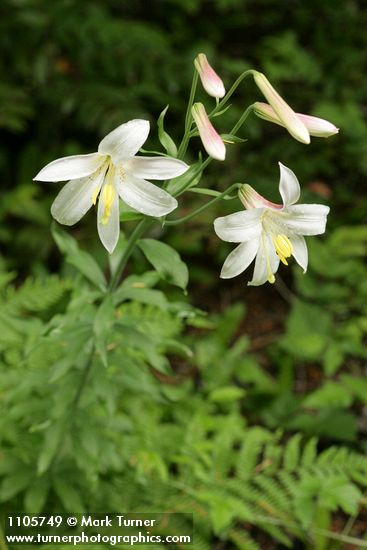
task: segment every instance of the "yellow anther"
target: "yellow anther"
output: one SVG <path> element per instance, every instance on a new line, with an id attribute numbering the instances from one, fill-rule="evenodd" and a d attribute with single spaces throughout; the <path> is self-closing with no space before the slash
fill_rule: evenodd
<path id="1" fill-rule="evenodd" d="M 283 234 L 280 234 L 275 237 L 273 237 L 273 241 L 277 255 L 284 265 L 288 265 L 286 258 L 288 258 L 292 255 L 293 251 L 293 247 L 291 242 L 287 236 Z"/>
<path id="2" fill-rule="evenodd" d="M 111 207 L 115 197 L 116 192 L 114 186 L 111 184 L 105 184 L 102 190 L 102 195 L 101 199 L 102 199 L 104 207 L 104 210 L 101 222 L 103 225 L 107 224 L 109 218 L 111 214 Z"/>
<path id="3" fill-rule="evenodd" d="M 92 199 L 93 205 L 97 205 L 96 204 L 97 199 L 100 189 L 98 186 L 97 188 L 94 192 L 92 196 Z"/>
<path id="4" fill-rule="evenodd" d="M 262 239 L 265 258 L 267 273 L 267 279 L 269 283 L 273 284 L 275 281 L 275 277 L 272 271 L 269 254 L 268 243 L 268 239 L 266 236 L 262 235 Z"/>

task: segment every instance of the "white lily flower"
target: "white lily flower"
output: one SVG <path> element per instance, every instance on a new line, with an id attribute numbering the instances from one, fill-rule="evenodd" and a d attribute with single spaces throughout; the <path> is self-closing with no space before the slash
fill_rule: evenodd
<path id="1" fill-rule="evenodd" d="M 257 71 L 253 71 L 253 74 L 255 82 L 280 120 L 282 124 L 295 139 L 305 144 L 310 144 L 310 137 L 308 129 L 304 123 L 283 99 L 270 83 L 264 74 Z"/>
<path id="2" fill-rule="evenodd" d="M 299 113 L 296 113 L 296 115 L 306 127 L 310 135 L 310 136 L 327 138 L 338 133 L 339 129 L 333 124 L 327 120 L 312 116 Z M 272 107 L 266 103 L 256 102 L 254 105 L 254 111 L 256 115 L 263 119 L 281 126 L 285 126 Z"/>
<path id="3" fill-rule="evenodd" d="M 223 266 L 221 273 L 221 278 L 232 278 L 243 272 L 252 262 L 256 258 L 253 278 L 249 285 L 258 286 L 267 282 L 274 283 L 275 279 L 274 275 L 278 269 L 280 261 L 288 266 L 287 258 L 293 256 L 305 273 L 308 265 L 308 254 L 306 242 L 304 236 L 324 234 L 329 207 L 316 204 L 295 204 L 300 196 L 300 187 L 296 176 L 290 169 L 279 163 L 280 169 L 279 191 L 284 203 L 280 204 L 272 203 L 260 195 L 250 185 L 244 185 L 240 188 L 239 197 L 247 210 L 218 218 L 214 222 L 215 233 L 223 240 L 229 242 L 241 243 L 229 254 Z"/>
<path id="4" fill-rule="evenodd" d="M 148 216 L 159 217 L 168 214 L 177 207 L 177 201 L 165 191 L 145 179 L 162 180 L 173 178 L 183 174 L 188 168 L 185 162 L 169 157 L 141 157 L 135 155 L 149 136 L 149 122 L 145 120 L 135 119 L 121 125 L 106 136 L 100 143 L 96 153 L 66 157 L 55 160 L 44 167 L 34 179 L 40 181 L 59 181 L 70 180 L 60 191 L 52 205 L 51 210 L 52 215 L 59 223 L 71 226 L 80 220 L 98 199 L 97 226 L 100 239 L 108 252 L 112 253 L 118 241 L 120 229 L 119 210 L 119 197 L 133 209 Z"/>
<path id="5" fill-rule="evenodd" d="M 199 53 L 195 59 L 194 64 L 197 71 L 201 80 L 203 87 L 207 93 L 211 96 L 216 98 L 220 98 L 224 97 L 225 93 L 225 88 L 222 80 L 210 65 L 206 56 L 204 53 Z"/>

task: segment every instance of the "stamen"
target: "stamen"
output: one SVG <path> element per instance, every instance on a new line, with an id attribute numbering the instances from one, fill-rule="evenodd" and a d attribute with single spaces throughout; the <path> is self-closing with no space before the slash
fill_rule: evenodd
<path id="1" fill-rule="evenodd" d="M 92 200 L 94 207 L 96 204 L 97 198 L 99 193 L 100 189 L 101 188 L 97 187 L 92 196 Z"/>
<path id="2" fill-rule="evenodd" d="M 279 234 L 275 237 L 273 237 L 273 241 L 275 248 L 277 254 L 280 260 L 284 265 L 288 265 L 286 258 L 289 258 L 293 253 L 293 247 L 291 242 L 288 237 L 284 234 Z"/>
<path id="3" fill-rule="evenodd" d="M 91 183 L 95 181 L 102 172 L 105 172 L 109 170 L 109 167 L 110 161 L 107 159 L 100 167 L 92 176 L 93 177 L 89 177 Z M 92 202 L 95 207 L 97 200 L 100 190 L 100 186 L 98 186 L 95 190 L 92 195 Z"/>
<path id="4" fill-rule="evenodd" d="M 267 279 L 269 283 L 273 284 L 275 281 L 275 277 L 273 273 L 271 268 L 269 255 L 267 237 L 263 235 L 262 237 L 263 241 L 263 246 L 265 255 L 267 270 Z"/>
<path id="5" fill-rule="evenodd" d="M 115 197 L 116 193 L 113 184 L 109 183 L 105 184 L 102 190 L 102 196 L 100 200 L 102 200 L 104 205 L 104 210 L 101 222 L 103 225 L 107 224 L 109 218 L 111 214 L 111 207 Z"/>

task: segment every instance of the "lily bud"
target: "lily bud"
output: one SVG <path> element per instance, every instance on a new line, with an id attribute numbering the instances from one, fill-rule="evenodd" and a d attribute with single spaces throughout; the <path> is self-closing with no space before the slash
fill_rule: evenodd
<path id="1" fill-rule="evenodd" d="M 253 73 L 255 82 L 280 120 L 282 124 L 295 139 L 303 143 L 308 144 L 310 143 L 310 135 L 304 123 L 291 108 L 282 98 L 270 83 L 264 74 L 254 71 Z"/>
<path id="2" fill-rule="evenodd" d="M 199 75 L 203 86 L 206 92 L 211 96 L 217 98 L 222 98 L 225 94 L 225 90 L 224 85 L 221 79 L 214 70 L 209 63 L 205 54 L 201 53 L 197 55 L 194 61 L 195 67 Z"/>
<path id="3" fill-rule="evenodd" d="M 339 129 L 333 124 L 327 120 L 312 116 L 299 113 L 296 113 L 297 117 L 301 120 L 306 127 L 310 135 L 314 137 L 322 137 L 326 138 L 338 133 Z M 254 105 L 254 111 L 256 115 L 265 120 L 279 125 L 284 126 L 283 122 L 279 118 L 272 107 L 266 103 L 256 102 Z"/>
<path id="4" fill-rule="evenodd" d="M 275 210 L 282 210 L 283 206 L 272 202 L 268 200 L 254 190 L 251 186 L 247 184 L 243 184 L 240 188 L 238 192 L 238 196 L 240 200 L 246 209 L 261 208 L 269 208 Z"/>
<path id="5" fill-rule="evenodd" d="M 204 106 L 202 103 L 195 103 L 192 107 L 191 113 L 197 126 L 202 143 L 208 155 L 217 160 L 223 161 L 225 159 L 226 149 L 222 139 L 214 128 L 209 119 Z"/>

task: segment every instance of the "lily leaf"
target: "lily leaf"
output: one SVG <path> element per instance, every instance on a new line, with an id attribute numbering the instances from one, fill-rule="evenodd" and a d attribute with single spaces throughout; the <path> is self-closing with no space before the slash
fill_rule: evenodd
<path id="1" fill-rule="evenodd" d="M 243 139 L 238 137 L 238 136 L 231 134 L 221 134 L 221 136 L 222 140 L 226 143 L 243 143 L 249 140 L 246 139 Z"/>
<path id="2" fill-rule="evenodd" d="M 158 127 L 158 137 L 160 142 L 170 156 L 177 157 L 177 148 L 173 140 L 168 133 L 164 130 L 164 118 L 167 111 L 170 105 L 167 105 L 165 109 L 161 113 L 157 121 Z"/>
<path id="3" fill-rule="evenodd" d="M 217 117 L 223 114 L 229 109 L 230 109 L 231 105 L 230 103 L 229 105 L 228 105 L 221 110 L 217 112 L 212 115 L 209 115 L 209 118 L 216 117 Z"/>
<path id="4" fill-rule="evenodd" d="M 56 224 L 52 224 L 51 229 L 52 235 L 59 249 L 64 255 L 67 262 L 72 265 L 90 281 L 94 284 L 101 290 L 106 290 L 106 281 L 103 272 L 93 257 L 85 251 L 80 249 L 76 240 L 65 232 L 60 229 Z"/>
<path id="5" fill-rule="evenodd" d="M 163 279 L 185 290 L 188 282 L 188 269 L 185 263 L 181 259 L 177 251 L 165 243 L 151 239 L 144 239 L 139 242 L 139 246 L 148 260 L 153 266 Z"/>
<path id="6" fill-rule="evenodd" d="M 200 169 L 201 162 L 200 161 L 190 166 L 190 167 L 185 173 L 171 180 L 168 184 L 166 188 L 167 192 L 168 192 L 174 196 L 178 196 L 188 189 L 195 187 L 199 183 L 202 176 L 202 172 Z"/>

